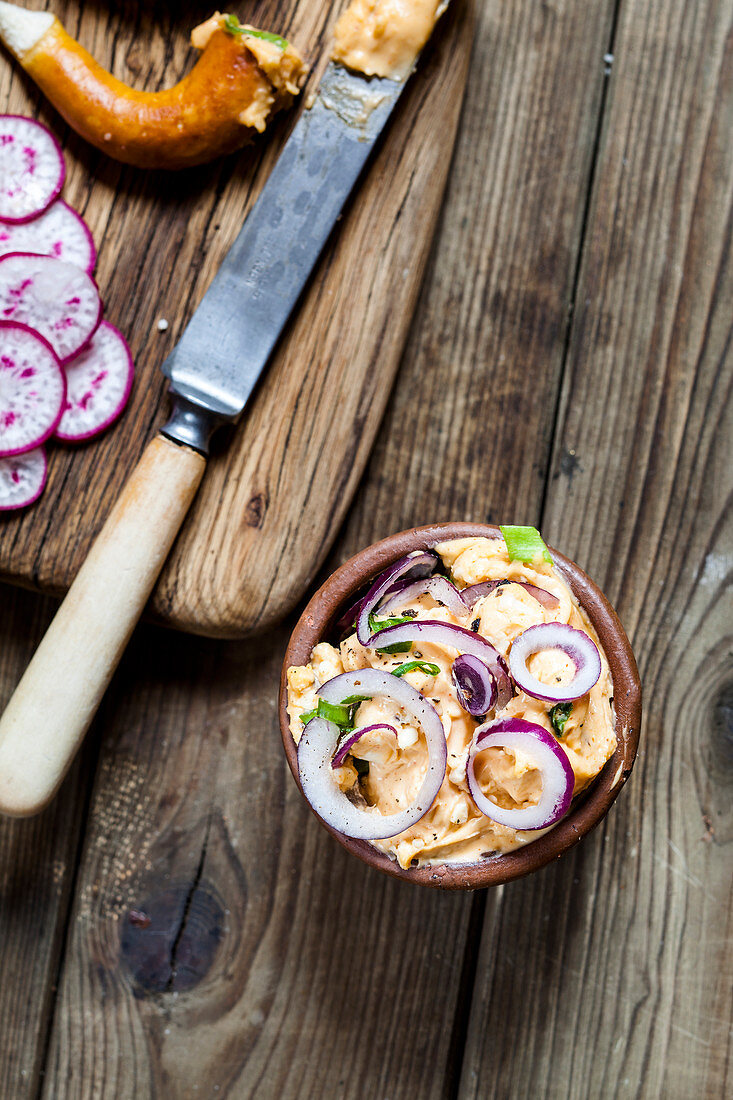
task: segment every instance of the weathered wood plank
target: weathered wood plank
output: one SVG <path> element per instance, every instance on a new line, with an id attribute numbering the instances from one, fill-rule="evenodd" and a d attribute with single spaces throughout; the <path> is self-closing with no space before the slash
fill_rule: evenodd
<path id="1" fill-rule="evenodd" d="M 150 628 L 139 637 L 135 658 L 123 671 L 119 707 L 109 723 L 75 909 L 46 1084 L 47 1095 L 186 1096 L 218 1086 L 222 1095 L 326 1095 L 338 1075 L 346 1095 L 360 1095 L 360 1082 L 378 1070 L 391 1083 L 419 1086 L 422 1095 L 441 1095 L 434 1066 L 424 1050 L 428 1037 L 443 1032 L 438 1053 L 444 1062 L 451 1032 L 443 1023 L 452 1013 L 450 974 L 459 971 L 467 899 L 405 889 L 348 861 L 313 820 L 286 773 L 277 743 L 275 699 L 284 634 L 228 647 L 173 636 L 161 655 L 161 636 Z M 424 1019 L 408 1050 L 393 1043 L 402 1016 Z M 458 933 L 445 940 L 446 927 Z M 363 963 L 349 959 L 356 950 Z"/>
<path id="2" fill-rule="evenodd" d="M 646 720 L 637 772 L 604 826 L 560 864 L 505 892 L 500 907 L 486 921 L 460 1096 L 714 1098 L 731 1095 L 731 1020 L 733 1008 L 731 829 L 730 683 L 731 463 L 731 243 L 733 182 L 730 41 L 730 3 L 687 5 L 680 0 L 656 0 L 648 5 L 622 4 L 615 43 L 614 71 L 584 254 L 544 524 L 549 539 L 583 561 L 615 602 L 634 640 L 645 690 Z M 496 1058 L 520 1038 L 523 1056 Z"/>
<path id="3" fill-rule="evenodd" d="M 443 1097 L 448 1090 L 463 1037 L 462 970 L 474 900 L 413 889 L 365 870 L 332 842 L 309 814 L 288 776 L 277 747 L 276 686 L 286 629 L 230 646 L 142 631 L 113 694 L 59 995 L 45 1082 L 46 1096 L 131 1096 L 135 1090 L 173 1097 L 210 1094 L 239 1096 Z M 447 516 L 527 515 L 539 505 L 549 450 L 568 312 L 603 79 L 600 60 L 610 28 L 612 4 L 600 1 L 555 13 L 531 2 L 503 5 L 482 3 L 468 96 L 446 212 L 416 324 L 379 446 L 334 559 L 400 525 Z M 129 918 L 132 908 L 152 916 L 155 936 Z M 494 303 L 491 330 L 485 332 L 481 299 Z M 539 396 L 526 396 L 528 368 Z M 501 431 L 506 450 L 492 444 L 493 431 Z"/>
<path id="4" fill-rule="evenodd" d="M 417 76 L 405 93 L 380 152 L 322 258 L 315 277 L 240 427 L 219 443 L 199 494 L 152 600 L 156 616 L 181 628 L 221 636 L 239 636 L 282 617 L 302 594 L 337 531 L 368 456 L 404 344 L 439 209 L 466 78 L 470 27 L 460 2 L 447 14 Z M 125 418 L 100 440 L 79 448 L 53 448 L 48 489 L 34 508 L 4 520 L 0 534 L 0 575 L 56 593 L 67 589 L 153 429 L 169 418 L 169 404 L 159 367 L 186 325 L 263 185 L 302 104 L 273 125 L 267 136 L 239 155 L 183 173 L 146 172 L 114 164 L 71 134 L 68 138 L 69 181 L 64 194 L 85 213 L 101 249 L 97 275 L 110 317 L 130 338 L 139 376 Z M 183 14 L 166 5 L 124 4 L 106 12 L 94 4 L 70 3 L 60 13 L 105 66 L 139 87 L 156 88 L 190 66 L 187 31 L 212 10 L 196 0 Z M 287 33 L 322 69 L 341 0 L 318 4 L 269 1 L 248 6 L 247 18 Z M 39 95 L 6 57 L 0 64 L 0 102 L 12 111 L 28 112 Z M 59 134 L 66 128 L 45 105 L 40 112 Z M 156 329 L 161 316 L 170 323 L 165 334 Z M 292 563 L 285 575 L 278 567 L 283 557 Z"/>
<path id="5" fill-rule="evenodd" d="M 449 519 L 513 523 L 537 515 L 544 490 L 580 237 L 604 79 L 602 58 L 611 28 L 613 2 L 542 4 L 483 0 L 466 106 L 446 196 L 440 250 L 435 250 L 401 370 L 400 381 L 377 441 L 365 489 L 356 502 L 362 521 L 352 528 L 352 548 L 410 525 Z"/>
<path id="6" fill-rule="evenodd" d="M 19 822 L 0 817 L 0 1053 L 0 1096 L 20 1100 L 37 1096 L 50 1021 L 61 943 L 68 914 L 71 886 L 89 776 L 82 757 L 69 775 L 65 795 L 37 818 Z M 0 589 L 0 708 L 5 704 L 52 615 L 51 602 L 2 585 Z"/>

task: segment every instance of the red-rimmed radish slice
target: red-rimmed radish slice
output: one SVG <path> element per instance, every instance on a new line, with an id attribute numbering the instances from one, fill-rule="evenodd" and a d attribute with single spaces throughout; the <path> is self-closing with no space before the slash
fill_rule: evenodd
<path id="1" fill-rule="evenodd" d="M 382 670 L 368 668 L 342 674 L 325 683 L 318 691 L 319 696 L 332 704 L 343 704 L 349 699 L 382 696 L 392 700 L 402 707 L 423 732 L 426 740 L 428 757 L 426 774 L 414 799 L 405 809 L 393 814 L 383 815 L 375 808 L 359 806 L 349 800 L 338 786 L 333 775 L 332 759 L 340 736 L 338 725 L 323 718 L 314 717 L 307 725 L 298 745 L 298 763 L 300 780 L 304 795 L 322 820 L 344 835 L 369 840 L 386 838 L 397 835 L 420 820 L 431 807 L 445 778 L 447 751 L 444 729 L 439 715 L 430 702 L 404 680 Z"/>
<path id="2" fill-rule="evenodd" d="M 599 651 L 590 637 L 582 631 L 563 623 L 551 622 L 530 627 L 517 637 L 512 644 L 509 656 L 509 669 L 516 683 L 525 693 L 544 701 L 565 702 L 574 700 L 588 693 L 598 680 L 601 672 L 601 661 Z M 526 664 L 534 653 L 558 648 L 575 664 L 575 675 L 569 683 L 545 683 L 532 674 Z"/>
<path id="3" fill-rule="evenodd" d="M 15 115 L 0 115 L 0 220 L 12 223 L 24 222 L 36 217 L 50 205 L 60 192 L 65 178 L 65 164 L 61 149 L 57 141 L 47 128 L 33 119 Z"/>
<path id="4" fill-rule="evenodd" d="M 517 718 L 510 718 L 487 724 L 478 728 L 475 732 L 469 755 L 466 776 L 471 797 L 481 813 L 501 825 L 520 830 L 536 830 L 550 827 L 563 817 L 570 805 L 574 788 L 574 774 L 566 754 L 551 735 L 542 726 Z M 514 808 L 502 808 L 486 796 L 480 786 L 475 771 L 476 755 L 487 748 L 497 748 L 519 751 L 530 758 L 534 767 L 541 773 L 542 793 L 537 804 Z"/>
<path id="5" fill-rule="evenodd" d="M 75 265 L 92 274 L 96 260 L 96 250 L 92 236 L 82 217 L 62 199 L 57 199 L 39 216 L 31 221 L 18 224 L 0 223 L 0 256 L 16 252 L 28 252 L 50 256 Z"/>
<path id="6" fill-rule="evenodd" d="M 45 487 L 47 475 L 47 462 L 44 447 L 39 447 L 25 453 L 0 459 L 0 511 L 15 510 L 31 504 L 37 500 Z"/>
<path id="7" fill-rule="evenodd" d="M 495 704 L 498 709 L 503 709 L 513 697 L 513 689 L 505 661 L 496 648 L 484 638 L 476 633 L 457 625 L 431 620 L 416 620 L 380 630 L 368 639 L 368 646 L 377 649 L 383 649 L 408 642 L 425 642 L 454 648 L 461 653 L 471 654 L 485 664 L 493 676 L 497 691 Z"/>
<path id="8" fill-rule="evenodd" d="M 66 378 L 57 357 L 48 342 L 27 326 L 18 323 L 0 322 L 0 457 L 16 455 L 40 446 L 55 430 L 61 417 L 66 397 Z"/>
<path id="9" fill-rule="evenodd" d="M 62 363 L 68 362 L 87 343 L 99 324 L 102 310 L 102 303 L 94 280 L 77 266 L 51 257 L 29 253 L 13 253 L 0 257 L 0 319 L 20 322 L 30 326 L 48 340 Z"/>
<path id="10" fill-rule="evenodd" d="M 120 415 L 128 400 L 134 378 L 134 366 L 129 348 L 123 336 L 111 323 L 104 321 L 96 331 L 87 347 L 65 366 L 67 381 L 67 397 L 63 413 L 55 437 L 66 442 L 80 442 L 95 436 L 104 430 Z"/>

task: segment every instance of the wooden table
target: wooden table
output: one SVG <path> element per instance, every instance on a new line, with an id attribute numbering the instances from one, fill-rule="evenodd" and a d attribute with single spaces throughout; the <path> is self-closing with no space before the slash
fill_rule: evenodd
<path id="1" fill-rule="evenodd" d="M 248 642 L 213 642 L 142 626 L 138 632 L 82 754 L 55 803 L 38 819 L 0 824 L 0 1096 L 7 1098 L 350 1097 L 389 1100 L 431 1097 L 722 1097 L 731 1095 L 733 777 L 730 655 L 726 643 L 726 573 L 730 571 L 731 311 L 731 127 L 730 0 L 480 0 L 472 74 L 440 227 L 397 383 L 374 454 L 328 567 L 377 537 L 415 523 L 451 518 L 532 523 L 595 577 L 615 604 L 635 645 L 645 690 L 645 723 L 636 771 L 605 823 L 560 862 L 521 882 L 476 896 L 435 893 L 389 880 L 351 860 L 313 819 L 286 770 L 277 731 L 275 687 L 290 623 Z M 53 605 L 21 590 L 1 591 L 0 691 L 6 699 L 52 613 Z"/>

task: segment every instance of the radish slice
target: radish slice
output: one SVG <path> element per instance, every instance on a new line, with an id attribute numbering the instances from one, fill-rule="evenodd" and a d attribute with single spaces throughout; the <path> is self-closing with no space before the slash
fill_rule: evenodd
<path id="1" fill-rule="evenodd" d="M 22 454 L 0 459 L 0 511 L 19 509 L 31 504 L 39 498 L 45 486 L 47 477 L 47 462 L 44 447 L 40 447 Z"/>
<path id="2" fill-rule="evenodd" d="M 0 256 L 16 252 L 29 252 L 50 256 L 74 264 L 91 274 L 96 263 L 96 250 L 91 233 L 80 215 L 63 200 L 58 199 L 33 221 L 20 224 L 0 224 Z"/>
<path id="3" fill-rule="evenodd" d="M 0 120 L 0 220 L 15 223 L 28 221 L 43 212 L 59 194 L 65 178 L 65 164 L 60 146 L 49 130 L 35 120 L 15 115 L 1 115 Z"/>
<path id="4" fill-rule="evenodd" d="M 0 322 L 0 458 L 22 453 L 37 447 L 53 433 L 60 421 L 66 397 L 66 379 L 56 355 L 46 340 L 25 325 L 9 322 Z"/>
<path id="5" fill-rule="evenodd" d="M 13 253 L 0 258 L 0 318 L 27 324 L 49 341 L 62 363 L 66 363 L 86 344 L 97 328 L 101 317 L 102 305 L 94 279 L 76 266 L 51 257 L 27 253 Z"/>
<path id="6" fill-rule="evenodd" d="M 103 321 L 88 346 L 65 366 L 67 381 L 67 399 L 61 420 L 56 430 L 56 438 L 66 442 L 78 442 L 91 438 L 104 430 L 120 415 L 128 400 L 134 378 L 134 365 L 128 345 L 119 331 L 109 322 Z"/>

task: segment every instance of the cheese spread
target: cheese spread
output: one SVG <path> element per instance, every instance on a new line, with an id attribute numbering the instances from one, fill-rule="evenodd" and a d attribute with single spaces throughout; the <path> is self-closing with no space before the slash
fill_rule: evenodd
<path id="1" fill-rule="evenodd" d="M 428 40 L 435 24 L 446 5 L 440 0 L 354 0 L 336 23 L 333 58 L 350 68 L 366 75 L 402 80 L 410 73 L 420 52 Z"/>
<path id="2" fill-rule="evenodd" d="M 580 792 L 600 771 L 616 747 L 613 687 L 607 660 L 588 617 L 553 564 L 537 557 L 530 565 L 511 559 L 503 539 L 471 538 L 441 543 L 435 549 L 458 590 L 485 581 L 504 581 L 474 604 L 467 624 L 425 592 L 402 606 L 393 596 L 389 602 L 389 615 L 397 616 L 409 611 L 414 621 L 427 620 L 469 627 L 507 657 L 513 641 L 532 625 L 561 622 L 586 633 L 599 649 L 602 673 L 589 692 L 568 705 L 561 733 L 553 722 L 552 705 L 518 690 L 500 714 L 502 718 L 519 718 L 535 723 L 554 735 L 567 756 L 575 778 L 574 795 Z M 473 718 L 460 704 L 451 671 L 457 650 L 437 643 L 414 643 L 409 653 L 389 654 L 361 645 L 354 633 L 336 646 L 324 640 L 315 646 L 307 665 L 288 669 L 288 712 L 292 736 L 298 744 L 304 728 L 299 716 L 318 706 L 317 688 L 343 672 L 372 667 L 389 671 L 406 662 L 421 659 L 440 669 L 436 675 L 415 668 L 403 677 L 432 703 L 441 718 L 447 743 L 447 769 L 441 789 L 430 810 L 414 825 L 397 836 L 371 842 L 404 867 L 442 863 L 473 863 L 490 854 L 507 852 L 533 841 L 546 830 L 518 830 L 499 824 L 480 812 L 470 796 L 465 771 L 474 732 L 483 719 Z M 376 728 L 360 738 L 342 767 L 334 769 L 334 776 L 341 789 L 363 798 L 385 815 L 397 812 L 415 797 L 425 773 L 428 756 L 424 737 L 393 701 L 378 697 L 361 703 L 355 714 L 355 729 L 387 722 L 398 734 Z M 542 777 L 532 761 L 518 750 L 491 747 L 479 755 L 481 789 L 499 806 L 510 808 L 536 805 L 542 792 Z M 536 652 L 527 665 L 534 676 L 545 683 L 569 681 L 575 672 L 572 662 L 559 648 Z M 556 597 L 557 607 L 545 606 L 521 584 L 535 585 Z"/>

